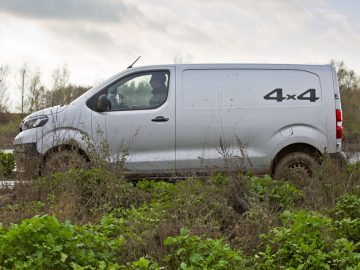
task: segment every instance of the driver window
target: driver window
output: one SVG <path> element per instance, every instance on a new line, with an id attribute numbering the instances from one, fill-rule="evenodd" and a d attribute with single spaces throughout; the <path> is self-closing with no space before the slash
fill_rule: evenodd
<path id="1" fill-rule="evenodd" d="M 107 88 L 107 97 L 110 103 L 110 111 L 127 110 L 153 109 L 158 107 L 166 101 L 168 93 L 169 79 L 169 72 L 165 71 L 153 71 L 155 72 L 150 72 L 132 75 L 117 82 Z"/>

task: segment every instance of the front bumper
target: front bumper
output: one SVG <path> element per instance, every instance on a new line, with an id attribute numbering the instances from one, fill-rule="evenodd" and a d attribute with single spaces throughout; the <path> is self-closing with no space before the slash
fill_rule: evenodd
<path id="1" fill-rule="evenodd" d="M 28 143 L 22 144 L 14 145 L 15 150 L 14 151 L 14 155 L 16 167 L 15 167 L 14 171 L 16 175 L 22 178 L 31 178 L 39 175 L 39 170 L 42 158 L 41 154 L 37 150 L 36 143 Z"/>

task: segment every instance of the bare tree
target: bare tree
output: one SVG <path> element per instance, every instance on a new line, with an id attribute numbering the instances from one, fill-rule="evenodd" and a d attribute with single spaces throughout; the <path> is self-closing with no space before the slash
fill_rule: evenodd
<path id="1" fill-rule="evenodd" d="M 20 69 L 19 72 L 20 79 L 19 80 L 19 85 L 21 92 L 21 112 L 23 115 L 24 111 L 25 107 L 24 108 L 25 94 L 27 87 L 28 83 L 29 69 L 27 64 L 25 62 Z"/>
<path id="2" fill-rule="evenodd" d="M 333 60 L 331 60 L 331 64 L 335 66 L 337 71 L 337 79 L 338 77 L 339 87 L 341 92 L 353 90 L 360 90 L 360 77 L 352 70 L 348 69 L 345 65 L 343 61 L 337 62 Z"/>
<path id="3" fill-rule="evenodd" d="M 51 97 L 51 103 L 46 105 L 54 106 L 62 103 L 64 91 L 63 91 L 68 83 L 69 79 L 70 73 L 66 65 L 62 66 L 64 67 L 59 67 L 54 70 L 52 74 L 52 87 L 50 95 Z"/>
<path id="4" fill-rule="evenodd" d="M 6 112 L 8 108 L 7 105 L 8 100 L 7 91 L 7 86 L 6 81 L 8 73 L 8 66 L 4 65 L 5 66 L 0 66 L 0 113 Z"/>
<path id="5" fill-rule="evenodd" d="M 188 64 L 192 63 L 193 58 L 191 54 L 188 54 L 184 56 L 185 55 L 180 55 L 176 54 L 174 58 L 174 63 L 177 64 Z"/>
<path id="6" fill-rule="evenodd" d="M 45 106 L 45 89 L 41 82 L 40 71 L 38 70 L 31 76 L 30 81 L 29 92 L 26 104 L 27 102 L 28 111 L 31 112 L 37 111 L 44 108 Z"/>
<path id="7" fill-rule="evenodd" d="M 344 135 L 346 140 L 349 141 L 354 140 L 358 143 L 360 140 L 360 110 L 359 106 L 360 102 L 360 76 L 352 70 L 347 68 L 343 61 L 337 62 L 332 60 L 331 62 L 336 68 L 337 72 L 337 76 L 341 93 L 341 99 L 342 107 L 344 118 L 343 127 L 344 125 Z"/>

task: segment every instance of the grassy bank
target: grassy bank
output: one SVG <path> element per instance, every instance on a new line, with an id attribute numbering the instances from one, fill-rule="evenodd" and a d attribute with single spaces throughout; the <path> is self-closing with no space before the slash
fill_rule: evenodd
<path id="1" fill-rule="evenodd" d="M 37 179 L 30 183 L 19 184 L 12 190 L 3 193 L 0 197 L 0 217 L 2 224 L 0 228 L 0 265 L 5 269 L 279 269 L 360 269 L 360 164 L 350 165 L 341 169 L 326 159 L 309 186 L 297 187 L 289 182 L 277 181 L 268 176 L 258 177 L 247 175 L 219 174 L 203 179 L 191 178 L 174 183 L 144 180 L 134 183 L 103 169 L 93 168 L 89 170 L 72 170 Z"/>

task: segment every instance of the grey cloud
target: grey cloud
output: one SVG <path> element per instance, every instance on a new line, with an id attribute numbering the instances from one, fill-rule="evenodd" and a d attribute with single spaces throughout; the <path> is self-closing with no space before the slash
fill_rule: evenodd
<path id="1" fill-rule="evenodd" d="M 65 41 L 69 44 L 76 44 L 81 46 L 91 47 L 98 50 L 103 49 L 107 50 L 113 48 L 115 45 L 114 41 L 110 35 L 106 32 L 102 31 L 98 29 L 91 29 L 84 27 L 81 25 L 72 25 L 62 24 L 60 25 L 55 25 L 49 26 L 50 33 L 51 33 L 55 40 L 60 39 Z"/>
<path id="2" fill-rule="evenodd" d="M 125 3 L 121 0 L 37 0 L 33 1 L 27 0 L 0 0 L 0 12 L 8 13 L 13 15 L 29 17 L 39 19 L 50 19 L 63 20 L 67 19 L 74 20 L 83 20 L 90 21 L 109 22 L 120 21 L 126 18 L 130 18 L 142 14 L 135 6 Z"/>
<path id="3" fill-rule="evenodd" d="M 167 29 L 168 33 L 174 35 L 176 39 L 177 37 L 181 38 L 188 41 L 188 42 L 193 43 L 195 39 L 197 43 L 207 42 L 211 42 L 212 40 L 207 33 L 198 28 L 193 25 L 188 24 L 184 24 L 179 26 L 178 27 L 180 31 L 179 32 L 174 34 L 173 30 L 170 28 Z"/>

